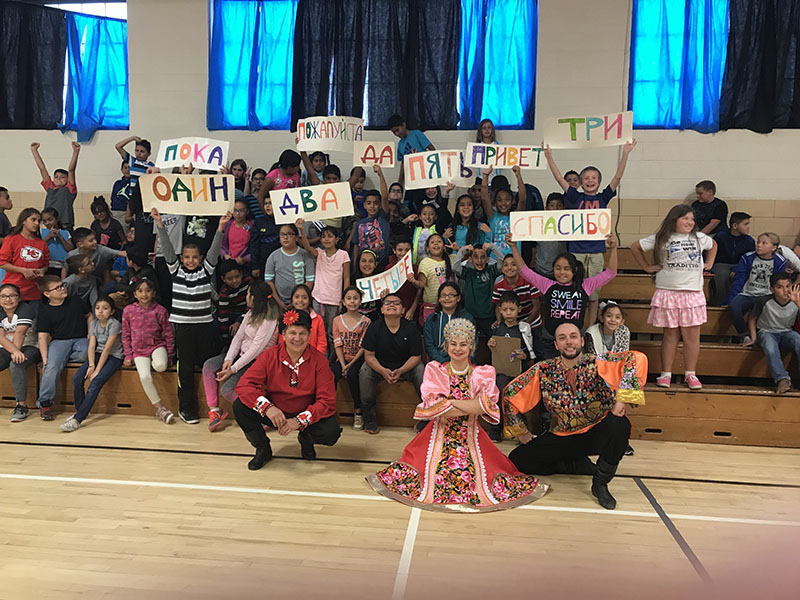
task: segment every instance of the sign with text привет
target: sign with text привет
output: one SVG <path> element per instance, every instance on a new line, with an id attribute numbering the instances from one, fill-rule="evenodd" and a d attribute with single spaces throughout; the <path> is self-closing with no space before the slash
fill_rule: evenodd
<path id="1" fill-rule="evenodd" d="M 382 273 L 357 280 L 355 285 L 363 292 L 362 303 L 373 301 L 380 299 L 382 291 L 386 290 L 390 293 L 397 292 L 408 279 L 414 275 L 413 271 L 412 252 L 407 252 L 405 256 L 392 268 Z"/>
<path id="2" fill-rule="evenodd" d="M 566 117 L 546 120 L 544 127 L 544 143 L 552 148 L 580 148 L 614 146 L 622 145 L 633 140 L 633 111 L 628 111 L 604 115 L 585 115 Z"/>
<path id="3" fill-rule="evenodd" d="M 362 141 L 363 135 L 363 119 L 354 117 L 332 116 L 316 116 L 298 120 L 296 133 L 297 141 L 296 147 L 298 151 L 341 151 L 348 152 L 352 150 L 353 142 Z"/>
<path id="4" fill-rule="evenodd" d="M 195 137 L 161 140 L 155 163 L 157 167 L 163 169 L 192 164 L 196 169 L 211 170 L 219 171 L 227 162 L 229 146 L 229 142 Z"/>
<path id="5" fill-rule="evenodd" d="M 405 189 L 420 189 L 442 185 L 452 182 L 457 186 L 468 187 L 474 184 L 478 171 L 466 165 L 463 150 L 438 150 L 409 154 L 404 157 Z"/>
<path id="6" fill-rule="evenodd" d="M 547 165 L 540 147 L 517 146 L 473 143 L 468 143 L 466 150 L 466 165 L 481 170 L 490 167 L 497 169 L 510 168 L 517 166 L 521 169 L 545 169 Z"/>
<path id="7" fill-rule="evenodd" d="M 157 208 L 161 213 L 183 215 L 222 215 L 233 210 L 235 195 L 235 181 L 233 175 L 221 175 L 177 174 L 160 173 L 142 175 L 137 182 L 141 192 L 144 211 L 148 213 L 152 208 Z"/>
<path id="8" fill-rule="evenodd" d="M 299 218 L 309 221 L 315 221 L 353 215 L 354 211 L 350 186 L 347 182 L 329 184 L 322 184 L 314 186 L 271 190 L 270 198 L 276 224 L 294 223 Z"/>
<path id="9" fill-rule="evenodd" d="M 599 209 L 552 211 L 514 211 L 510 213 L 510 229 L 514 241 L 556 241 L 599 240 L 603 239 L 611 233 L 612 226 L 610 209 Z"/>
<path id="10" fill-rule="evenodd" d="M 395 166 L 396 146 L 394 142 L 354 142 L 353 147 L 353 166 L 370 167 L 376 163 L 382 168 L 391 168 Z"/>

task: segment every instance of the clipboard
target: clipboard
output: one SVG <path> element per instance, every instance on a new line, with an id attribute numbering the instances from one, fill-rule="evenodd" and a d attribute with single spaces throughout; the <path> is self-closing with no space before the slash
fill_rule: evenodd
<path id="1" fill-rule="evenodd" d="M 503 374 L 514 378 L 518 376 L 522 373 L 522 361 L 517 358 L 511 359 L 512 353 L 521 351 L 522 340 L 518 338 L 513 338 L 501 336 L 493 336 L 492 339 L 496 341 L 496 346 L 492 350 L 492 365 L 498 374 Z"/>

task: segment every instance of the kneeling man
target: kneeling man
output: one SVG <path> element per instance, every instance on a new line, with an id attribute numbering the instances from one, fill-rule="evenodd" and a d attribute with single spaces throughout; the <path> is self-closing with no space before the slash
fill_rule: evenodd
<path id="1" fill-rule="evenodd" d="M 643 388 L 647 372 L 647 357 L 637 352 L 624 352 L 597 356 L 583 353 L 584 340 L 578 327 L 566 322 L 556 329 L 554 345 L 561 356 L 539 363 L 510 383 L 504 391 L 505 434 L 517 437 L 522 444 L 510 453 L 510 459 L 522 473 L 544 475 L 564 471 L 562 465 L 588 462 L 587 454 L 600 454 L 593 475 L 591 491 L 602 507 L 610 510 L 616 508 L 616 501 L 607 488 L 627 447 L 631 429 L 624 404 L 642 404 L 644 400 Z M 529 433 L 520 415 L 536 407 L 541 400 L 552 415 L 550 431 L 535 438 Z"/>
<path id="2" fill-rule="evenodd" d="M 315 444 L 333 446 L 342 432 L 335 417 L 336 395 L 333 375 L 325 355 L 309 344 L 312 320 L 306 311 L 289 309 L 281 318 L 280 328 L 284 340 L 262 352 L 242 377 L 236 387 L 238 398 L 233 404 L 235 419 L 257 452 L 248 465 L 249 470 L 258 470 L 272 458 L 270 442 L 262 425 L 274 426 L 280 435 L 285 436 L 297 430 L 302 459 L 316 459 Z"/>

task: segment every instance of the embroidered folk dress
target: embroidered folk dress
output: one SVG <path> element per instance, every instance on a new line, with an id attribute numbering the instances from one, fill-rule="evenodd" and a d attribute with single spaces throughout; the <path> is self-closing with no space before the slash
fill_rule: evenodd
<path id="1" fill-rule="evenodd" d="M 428 510 L 462 512 L 487 512 L 501 510 L 533 502 L 544 496 L 549 487 L 534 477 L 520 473 L 513 464 L 495 445 L 477 422 L 478 415 L 447 417 L 447 411 L 452 407 L 451 400 L 478 398 L 484 411 L 481 416 L 489 423 L 498 424 L 500 417 L 497 404 L 499 393 L 495 383 L 495 370 L 489 366 L 472 367 L 464 373 L 453 372 L 449 363 L 441 364 L 433 360 L 427 365 L 421 389 L 422 402 L 417 407 L 414 418 L 431 421 L 406 447 L 400 459 L 366 480 L 380 494 L 408 505 Z"/>

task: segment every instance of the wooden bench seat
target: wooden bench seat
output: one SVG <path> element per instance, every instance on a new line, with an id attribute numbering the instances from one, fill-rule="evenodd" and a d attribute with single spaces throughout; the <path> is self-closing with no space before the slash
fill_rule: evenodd
<path id="1" fill-rule="evenodd" d="M 644 273 L 640 265 L 636 261 L 630 248 L 628 247 L 618 247 L 618 272 Z M 647 259 L 652 265 L 653 259 L 653 255 L 651 251 L 644 253 Z M 608 250 L 605 254 L 605 264 L 608 265 L 609 255 Z"/>
<path id="2" fill-rule="evenodd" d="M 412 384 L 405 381 L 401 381 L 394 385 L 390 385 L 383 381 L 379 381 L 376 391 L 378 398 L 376 404 L 377 418 L 379 426 L 403 427 L 412 426 L 417 422 L 413 419 L 414 411 L 420 400 Z M 341 424 L 351 424 L 353 420 L 354 408 L 351 394 L 346 381 L 341 379 L 337 388 L 337 418 Z"/>
<path id="3" fill-rule="evenodd" d="M 656 289 L 652 276 L 648 274 L 624 273 L 618 273 L 617 276 L 599 290 L 600 297 L 603 299 L 612 299 L 619 301 L 626 302 L 633 301 L 641 303 L 649 303 Z M 706 276 L 704 279 L 703 289 L 707 299 L 709 297 L 711 277 Z"/>
<path id="4" fill-rule="evenodd" d="M 661 334 L 664 329 L 650 325 L 647 320 L 650 310 L 649 304 L 628 304 L 620 304 L 625 312 L 625 325 L 634 333 Z M 707 307 L 708 320 L 701 328 L 701 335 L 720 336 L 736 336 L 736 331 L 732 324 L 730 313 L 726 307 Z"/>
<path id="5" fill-rule="evenodd" d="M 705 386 L 702 390 L 694 392 L 684 388 L 663 389 L 649 383 L 645 388 L 646 404 L 629 409 L 628 415 L 633 425 L 632 437 L 636 439 L 791 447 L 800 447 L 800 392 L 794 391 L 780 395 L 771 390 L 749 386 Z"/>
<path id="6" fill-rule="evenodd" d="M 770 379 L 771 375 L 764 355 L 759 346 L 745 347 L 733 344 L 710 344 L 702 343 L 696 371 L 698 375 L 705 376 Z M 662 371 L 660 351 L 662 342 L 658 340 L 632 340 L 630 349 L 642 352 L 648 356 L 649 374 L 658 374 Z M 672 373 L 679 374 L 685 372 L 685 367 L 682 341 L 678 346 L 672 369 Z M 784 364 L 789 368 L 792 355 L 787 353 L 784 356 Z"/>

